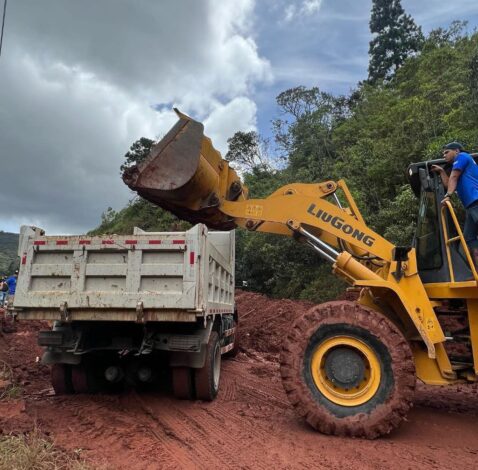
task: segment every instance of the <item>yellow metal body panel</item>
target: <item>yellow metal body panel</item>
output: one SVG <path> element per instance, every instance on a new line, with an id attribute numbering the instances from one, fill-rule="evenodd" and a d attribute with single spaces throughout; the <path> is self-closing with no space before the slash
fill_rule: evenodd
<path id="1" fill-rule="evenodd" d="M 429 358 L 427 352 L 421 348 L 419 344 L 412 344 L 412 351 L 414 359 L 416 372 L 417 377 L 423 382 L 429 385 L 448 385 L 456 382 L 455 380 L 444 378 L 441 372 L 437 361 Z"/>
<path id="2" fill-rule="evenodd" d="M 468 299 L 467 302 L 468 313 L 468 317 L 470 332 L 472 349 L 473 357 L 474 368 L 475 374 L 478 374 L 478 299 Z"/>
<path id="3" fill-rule="evenodd" d="M 478 287 L 476 281 L 465 281 L 467 282 L 443 283 L 434 283 L 424 284 L 425 289 L 430 299 L 478 299 Z"/>

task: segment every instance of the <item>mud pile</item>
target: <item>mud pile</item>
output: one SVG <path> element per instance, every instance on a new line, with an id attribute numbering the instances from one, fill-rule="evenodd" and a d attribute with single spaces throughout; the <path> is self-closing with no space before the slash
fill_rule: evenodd
<path id="1" fill-rule="evenodd" d="M 236 290 L 236 303 L 239 315 L 240 334 L 241 336 L 240 342 L 242 351 L 253 351 L 270 354 L 272 356 L 276 356 L 280 351 L 283 340 L 294 320 L 304 313 L 314 305 L 312 302 L 304 301 L 296 301 L 285 299 L 271 299 L 261 294 L 238 290 Z"/>

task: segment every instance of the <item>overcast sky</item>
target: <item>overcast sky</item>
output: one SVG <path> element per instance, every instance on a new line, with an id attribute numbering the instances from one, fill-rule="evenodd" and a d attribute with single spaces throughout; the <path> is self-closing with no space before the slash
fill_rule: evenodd
<path id="1" fill-rule="evenodd" d="M 275 98 L 279 92 L 298 85 L 317 86 L 328 92 L 346 93 L 367 74 L 369 33 L 368 25 L 372 0 L 295 0 L 8 0 L 0 68 L 0 230 L 17 232 L 21 223 L 43 227 L 50 234 L 83 233 L 99 225 L 101 214 L 107 207 L 122 208 L 133 195 L 121 181 L 118 169 L 130 145 L 141 136 L 157 138 L 166 132 L 177 119 L 171 109 L 174 105 L 205 124 L 207 133 L 220 151 L 225 152 L 227 139 L 239 130 L 257 130 L 266 136 L 270 131 L 270 120 L 276 117 Z M 402 0 L 402 5 L 426 31 L 441 26 L 446 27 L 454 19 L 467 19 L 472 30 L 478 23 L 478 3 L 474 0 Z"/>

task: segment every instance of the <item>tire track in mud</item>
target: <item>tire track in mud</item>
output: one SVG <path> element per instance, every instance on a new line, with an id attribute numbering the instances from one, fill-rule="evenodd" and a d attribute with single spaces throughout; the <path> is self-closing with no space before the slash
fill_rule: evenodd
<path id="1" fill-rule="evenodd" d="M 240 383 L 240 390 L 243 391 L 253 398 L 265 403 L 276 407 L 281 410 L 292 408 L 287 398 L 280 382 L 276 384 L 272 382 L 269 377 L 256 378 L 251 372 L 244 372 L 244 366 L 238 362 L 238 364 L 233 364 L 229 367 L 225 368 L 226 384 L 235 378 L 239 377 L 242 379 Z M 239 390 L 236 389 L 236 399 Z M 224 386 L 223 382 L 220 386 Z"/>
<path id="2" fill-rule="evenodd" d="M 118 462 L 115 456 L 131 453 L 137 456 L 138 462 L 134 468 L 151 468 L 151 464 L 159 464 L 161 469 L 196 468 L 195 463 L 173 444 L 173 439 L 167 428 L 151 428 L 145 420 L 144 412 L 139 412 L 138 407 L 131 406 L 129 396 L 95 396 L 86 395 L 68 398 L 55 408 L 60 415 L 46 426 L 50 428 L 60 421 L 69 422 L 61 436 L 55 428 L 58 444 L 63 445 L 63 439 L 71 440 L 71 435 L 76 436 L 75 445 L 87 454 L 93 453 L 97 456 L 101 455 L 112 469 L 131 468 L 129 464 L 123 464 L 121 458 Z"/>
<path id="3" fill-rule="evenodd" d="M 210 458 L 210 455 L 197 449 L 196 444 L 184 433 L 180 432 L 175 424 L 176 417 L 174 413 L 170 417 L 171 411 L 167 397 L 161 397 L 146 395 L 139 395 L 134 391 L 123 398 L 124 412 L 128 414 L 135 423 L 139 422 L 142 434 L 150 437 L 153 441 L 155 450 L 159 451 L 159 455 L 155 462 L 161 466 L 156 468 L 166 469 L 199 468 L 197 460 L 208 463 L 205 468 L 215 468 L 216 460 Z M 151 406 L 157 402 L 161 404 L 160 413 L 155 413 Z M 145 456 L 150 462 L 152 456 Z M 190 425 L 187 425 L 187 430 L 190 430 Z M 156 447 L 159 442 L 160 448 Z"/>
<path id="4" fill-rule="evenodd" d="M 221 380 L 221 391 L 217 401 L 210 403 L 179 401 L 165 397 L 161 398 L 139 395 L 134 396 L 138 407 L 149 417 L 148 427 L 165 429 L 168 436 L 174 439 L 179 446 L 196 462 L 200 462 L 199 468 L 244 468 L 265 469 L 271 466 L 260 464 L 257 460 L 252 464 L 248 451 L 252 443 L 267 442 L 271 438 L 270 429 L 257 421 L 257 414 L 262 412 L 263 404 L 267 404 L 269 415 L 278 415 L 283 408 L 289 406 L 283 397 L 276 396 L 284 393 L 279 387 L 273 387 L 273 395 L 265 390 L 254 391 L 268 382 L 259 378 L 252 385 L 248 383 L 253 376 L 247 372 L 238 374 L 237 369 L 241 368 L 241 363 L 225 365 Z M 243 408 L 252 410 L 253 416 L 243 413 Z M 228 446 L 231 440 L 235 443 L 233 447 Z M 243 453 L 247 458 L 240 458 Z"/>
<path id="5" fill-rule="evenodd" d="M 250 444 L 250 436 L 244 431 L 252 425 L 244 419 L 238 420 L 233 424 L 233 413 L 228 413 L 221 416 L 221 413 L 215 413 L 221 405 L 215 405 L 200 407 L 190 412 L 187 410 L 175 409 L 175 416 L 180 416 L 184 422 L 192 422 L 194 426 L 203 429 L 205 441 L 208 445 L 210 452 L 218 452 L 225 456 L 226 464 L 225 468 L 254 468 L 260 470 L 269 468 L 269 466 L 265 466 L 258 462 L 251 467 L 249 461 L 244 461 L 241 457 L 242 452 L 238 452 L 238 450 L 247 449 Z M 267 439 L 266 433 L 257 432 L 257 426 L 254 432 L 255 441 L 263 441 Z M 234 451 L 229 444 L 229 440 L 234 440 Z"/>
<path id="6" fill-rule="evenodd" d="M 187 451 L 191 456 L 189 464 L 199 468 L 209 469 L 214 468 L 232 468 L 230 463 L 234 461 L 234 454 L 230 453 L 224 443 L 217 445 L 210 445 L 218 442 L 215 435 L 210 434 L 211 427 L 209 422 L 204 426 L 196 421 L 194 417 L 195 410 L 191 410 L 191 413 L 186 415 L 169 400 L 162 400 L 160 404 L 160 411 L 156 413 L 151 406 L 152 403 L 146 404 L 142 397 L 136 395 L 135 398 L 138 406 L 142 411 L 150 420 L 149 428 L 154 429 L 162 429 L 168 437 L 174 439 L 183 452 Z M 160 440 L 166 444 L 163 439 Z"/>

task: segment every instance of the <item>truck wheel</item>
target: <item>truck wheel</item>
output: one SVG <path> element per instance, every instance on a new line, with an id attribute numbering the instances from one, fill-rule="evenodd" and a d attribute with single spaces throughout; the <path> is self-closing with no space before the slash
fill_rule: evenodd
<path id="1" fill-rule="evenodd" d="M 73 388 L 75 393 L 81 394 L 90 392 L 89 391 L 87 373 L 85 366 L 81 364 L 72 366 L 71 375 Z"/>
<path id="2" fill-rule="evenodd" d="M 57 363 L 52 365 L 51 370 L 51 383 L 56 395 L 70 394 L 74 393 L 72 382 L 71 367 L 70 365 Z"/>
<path id="3" fill-rule="evenodd" d="M 415 370 L 410 347 L 398 328 L 389 320 L 374 310 L 349 301 L 335 301 L 316 306 L 297 319 L 287 337 L 281 353 L 281 375 L 284 388 L 290 401 L 297 411 L 312 427 L 321 432 L 340 436 L 361 437 L 372 439 L 389 432 L 400 424 L 411 406 L 415 387 Z"/>
<path id="4" fill-rule="evenodd" d="M 195 380 L 196 398 L 200 400 L 211 401 L 215 399 L 218 393 L 221 367 L 221 351 L 218 333 L 213 331 L 210 336 L 206 351 L 206 357 L 204 366 L 199 369 L 195 369 Z"/>
<path id="5" fill-rule="evenodd" d="M 172 381 L 173 393 L 175 397 L 179 399 L 190 400 L 194 398 L 193 387 L 193 382 L 192 369 L 188 367 L 173 367 L 172 370 Z"/>
<path id="6" fill-rule="evenodd" d="M 103 371 L 89 361 L 84 361 L 86 362 L 78 365 L 72 366 L 72 371 L 71 373 L 74 392 L 80 394 L 92 394 L 97 393 L 107 388 L 105 379 L 99 374 Z"/>

